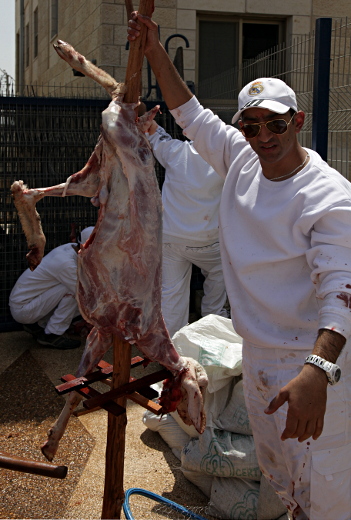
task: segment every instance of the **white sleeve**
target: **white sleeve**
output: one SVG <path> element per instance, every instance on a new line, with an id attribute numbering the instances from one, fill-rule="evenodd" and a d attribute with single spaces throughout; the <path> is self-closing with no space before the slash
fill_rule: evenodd
<path id="1" fill-rule="evenodd" d="M 162 166 L 166 168 L 170 161 L 173 154 L 182 147 L 183 141 L 178 140 L 171 137 L 162 127 L 158 126 L 156 132 L 152 135 L 146 134 L 147 137 L 150 143 L 155 157 L 159 162 Z"/>
<path id="2" fill-rule="evenodd" d="M 220 176 L 225 177 L 231 164 L 236 160 L 236 169 L 238 173 L 246 163 L 248 159 L 247 153 L 253 153 L 251 148 L 247 143 L 240 131 L 232 126 L 226 124 L 209 109 L 204 109 L 194 95 L 188 102 L 183 105 L 170 111 L 176 120 L 177 124 L 183 128 L 184 135 L 193 141 L 194 146 L 197 151 L 207 163 L 211 165 Z"/>
<path id="3" fill-rule="evenodd" d="M 319 328 L 324 328 L 336 331 L 348 339 L 351 335 L 351 236 L 350 232 L 351 212 L 351 200 L 345 200 L 330 208 L 314 225 L 311 236 L 311 248 L 306 255 L 308 263 L 312 270 L 311 277 L 313 282 L 316 286 L 316 297 L 320 303 L 319 318 Z"/>

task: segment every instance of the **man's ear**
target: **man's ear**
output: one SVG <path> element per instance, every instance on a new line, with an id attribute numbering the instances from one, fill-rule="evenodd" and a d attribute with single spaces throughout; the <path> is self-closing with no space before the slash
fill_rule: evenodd
<path id="1" fill-rule="evenodd" d="M 295 129 L 296 133 L 300 133 L 300 132 L 302 129 L 304 123 L 305 117 L 305 113 L 302 111 L 297 111 L 294 117 L 295 123 Z"/>

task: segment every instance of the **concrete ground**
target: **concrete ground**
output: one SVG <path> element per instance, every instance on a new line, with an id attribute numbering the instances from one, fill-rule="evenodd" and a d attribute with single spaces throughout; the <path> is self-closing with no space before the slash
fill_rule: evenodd
<path id="1" fill-rule="evenodd" d="M 72 417 L 53 463 L 68 466 L 66 479 L 56 479 L 4 469 L 0 469 L 0 518 L 33 519 L 49 518 L 62 519 L 96 519 L 101 518 L 105 471 L 105 454 L 107 427 L 107 412 L 101 410 L 88 414 Z M 56 393 L 54 387 L 59 384 L 61 375 L 76 372 L 84 346 L 84 339 L 80 348 L 67 351 L 51 349 L 39 345 L 32 336 L 23 331 L 0 333 L 0 451 L 33 460 L 46 462 L 40 450 L 48 429 L 60 413 L 65 399 Z M 187 481 L 180 470 L 180 463 L 158 434 L 149 430 L 142 424 L 144 409 L 128 400 L 127 411 L 128 420 L 125 457 L 124 488 L 142 488 L 167 498 L 190 509 L 200 515 L 206 517 L 207 499 L 198 488 Z M 185 518 L 153 501 L 134 495 L 131 501 L 132 513 L 136 519 Z M 132 375 L 137 378 L 160 368 L 156 363 L 145 369 L 141 367 L 134 369 Z M 107 387 L 100 383 L 94 387 L 101 391 L 106 391 Z M 112 363 L 112 352 L 108 352 L 104 359 Z"/>

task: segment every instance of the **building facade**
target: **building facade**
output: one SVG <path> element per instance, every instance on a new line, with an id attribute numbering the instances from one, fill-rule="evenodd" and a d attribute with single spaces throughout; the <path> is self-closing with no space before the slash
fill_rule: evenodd
<path id="1" fill-rule="evenodd" d="M 155 0 L 154 20 L 160 25 L 160 41 L 166 46 L 171 58 L 181 62 L 180 70 L 185 80 L 199 85 L 233 67 L 239 67 L 261 52 L 273 47 L 290 41 L 293 37 L 311 32 L 314 28 L 316 18 L 329 16 L 340 17 L 351 16 L 351 5 L 349 0 L 276 0 L 203 0 Z M 18 92 L 25 85 L 30 85 L 33 93 L 43 85 L 59 85 L 79 90 L 91 84 L 91 80 L 77 75 L 57 55 L 52 44 L 58 39 L 69 42 L 80 52 L 119 81 L 124 80 L 128 56 L 126 32 L 127 18 L 124 0 L 16 0 L 16 83 Z M 156 90 L 145 62 L 143 82 L 143 96 L 152 86 L 154 96 Z"/>

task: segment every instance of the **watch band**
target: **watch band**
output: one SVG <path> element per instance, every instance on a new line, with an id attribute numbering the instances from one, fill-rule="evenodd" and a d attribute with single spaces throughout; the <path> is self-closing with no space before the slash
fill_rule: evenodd
<path id="1" fill-rule="evenodd" d="M 331 369 L 333 367 L 333 363 L 330 362 L 324 359 L 317 355 L 312 354 L 308 356 L 307 356 L 305 360 L 305 364 L 307 363 L 317 366 L 326 371 Z"/>
<path id="2" fill-rule="evenodd" d="M 339 366 L 335 364 L 324 359 L 317 355 L 312 354 L 307 356 L 305 360 L 305 364 L 312 364 L 316 366 L 325 371 L 327 379 L 329 384 L 332 385 L 336 384 L 340 380 L 341 374 L 341 370 Z"/>

